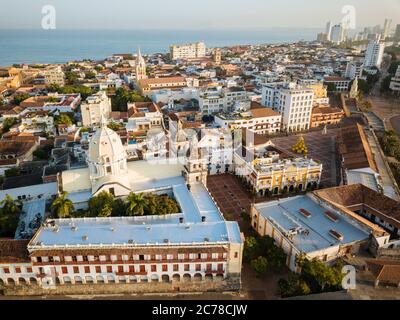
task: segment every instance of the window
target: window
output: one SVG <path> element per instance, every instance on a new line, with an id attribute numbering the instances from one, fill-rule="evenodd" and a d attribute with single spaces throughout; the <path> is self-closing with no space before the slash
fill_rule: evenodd
<path id="1" fill-rule="evenodd" d="M 97 266 L 95 267 L 96 273 L 101 273 L 101 266 Z"/>
<path id="2" fill-rule="evenodd" d="M 36 258 L 37 262 L 40 262 L 41 264 L 42 260 L 42 257 L 38 257 Z"/>
<path id="3" fill-rule="evenodd" d="M 196 272 L 197 271 L 201 271 L 201 264 L 196 264 L 195 267 Z"/>
<path id="4" fill-rule="evenodd" d="M 79 267 L 75 266 L 73 268 L 73 272 L 75 273 L 79 273 Z"/>
<path id="5" fill-rule="evenodd" d="M 144 255 L 139 255 L 139 260 L 144 260 Z"/>
<path id="6" fill-rule="evenodd" d="M 234 258 L 238 258 L 238 252 L 235 252 L 234 254 Z"/>
<path id="7" fill-rule="evenodd" d="M 219 264 L 218 263 L 217 268 L 218 271 L 222 271 L 223 269 L 223 264 Z"/>
<path id="8" fill-rule="evenodd" d="M 121 272 L 119 273 L 124 272 L 124 270 L 123 266 L 118 266 L 118 272 Z"/>
<path id="9" fill-rule="evenodd" d="M 157 269 L 156 265 L 151 265 L 151 272 L 156 272 L 157 270 Z"/>
<path id="10" fill-rule="evenodd" d="M 134 273 L 135 271 L 135 269 L 133 265 L 129 266 L 129 271 L 130 273 Z"/>
<path id="11" fill-rule="evenodd" d="M 68 268 L 66 267 L 62 267 L 61 270 L 62 273 L 64 274 L 68 274 Z"/>
<path id="12" fill-rule="evenodd" d="M 77 257 L 76 256 L 72 256 L 72 261 L 77 262 Z"/>
<path id="13" fill-rule="evenodd" d="M 145 265 L 140 265 L 140 272 L 145 272 Z"/>
<path id="14" fill-rule="evenodd" d="M 88 261 L 88 257 L 86 256 L 84 256 L 82 257 L 83 261 Z"/>
<path id="15" fill-rule="evenodd" d="M 184 271 L 190 271 L 190 265 L 189 264 L 185 264 L 184 267 Z"/>
<path id="16" fill-rule="evenodd" d="M 21 273 L 21 268 L 19 267 L 15 267 L 15 273 Z"/>
<path id="17" fill-rule="evenodd" d="M 107 173 L 111 173 L 111 166 L 107 166 L 106 169 L 106 171 Z"/>
<path id="18" fill-rule="evenodd" d="M 179 265 L 178 264 L 174 264 L 173 267 L 173 271 L 179 271 Z"/>
<path id="19" fill-rule="evenodd" d="M 89 266 L 85 266 L 84 269 L 85 273 L 90 273 L 90 267 Z"/>
<path id="20" fill-rule="evenodd" d="M 162 270 L 163 272 L 167 272 L 168 270 L 168 266 L 169 265 L 166 264 L 162 265 Z"/>
<path id="21" fill-rule="evenodd" d="M 108 273 L 112 273 L 112 266 L 107 266 L 107 271 Z"/>
<path id="22" fill-rule="evenodd" d="M 211 271 L 212 269 L 212 264 L 207 264 L 206 266 L 206 270 Z"/>
<path id="23" fill-rule="evenodd" d="M 26 270 L 27 273 L 32 273 L 33 272 L 31 267 L 27 267 Z"/>

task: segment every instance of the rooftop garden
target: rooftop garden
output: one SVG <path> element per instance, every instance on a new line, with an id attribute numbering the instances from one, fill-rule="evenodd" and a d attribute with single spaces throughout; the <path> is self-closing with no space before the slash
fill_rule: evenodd
<path id="1" fill-rule="evenodd" d="M 126 199 L 117 198 L 105 191 L 102 191 L 99 195 L 92 197 L 89 201 L 87 210 L 81 210 L 75 211 L 73 204 L 68 198 L 68 194 L 65 192 L 52 202 L 51 209 L 54 215 L 59 218 L 79 218 L 84 217 L 137 216 L 162 215 L 178 213 L 180 212 L 180 208 L 176 200 L 167 194 L 141 193 L 138 194 L 131 192 Z"/>

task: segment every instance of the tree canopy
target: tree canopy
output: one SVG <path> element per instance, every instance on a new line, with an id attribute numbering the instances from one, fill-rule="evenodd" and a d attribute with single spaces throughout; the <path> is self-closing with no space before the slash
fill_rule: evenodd
<path id="1" fill-rule="evenodd" d="M 0 237 L 14 237 L 15 231 L 18 225 L 22 205 L 18 201 L 14 201 L 11 196 L 7 195 L 0 203 Z"/>

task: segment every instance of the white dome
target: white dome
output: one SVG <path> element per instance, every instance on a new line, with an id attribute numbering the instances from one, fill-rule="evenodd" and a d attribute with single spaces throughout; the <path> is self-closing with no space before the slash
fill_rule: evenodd
<path id="1" fill-rule="evenodd" d="M 102 126 L 102 127 L 98 129 L 92 138 L 89 145 L 89 151 L 88 158 L 89 162 L 98 163 L 100 164 L 109 162 L 113 162 L 123 160 L 127 158 L 126 152 L 123 146 L 120 138 L 118 134 L 114 131 L 106 126 Z"/>

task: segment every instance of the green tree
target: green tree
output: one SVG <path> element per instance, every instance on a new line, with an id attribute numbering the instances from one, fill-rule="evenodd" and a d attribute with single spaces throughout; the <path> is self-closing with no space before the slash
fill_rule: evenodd
<path id="1" fill-rule="evenodd" d="M 14 167 L 15 168 L 12 168 L 5 170 L 5 177 L 14 177 L 19 175 L 20 174 L 20 170 L 18 168 Z"/>
<path id="2" fill-rule="evenodd" d="M 71 71 L 66 71 L 65 73 L 65 77 L 68 83 L 69 84 L 74 85 L 78 83 L 79 76 L 78 73 Z"/>
<path id="3" fill-rule="evenodd" d="M 122 129 L 123 127 L 123 125 L 117 122 L 113 121 L 111 121 L 107 126 L 114 131 L 118 131 Z"/>
<path id="4" fill-rule="evenodd" d="M 107 213 L 109 209 L 105 209 L 103 208 L 112 208 L 114 203 L 114 198 L 112 194 L 106 191 L 102 191 L 96 196 L 92 197 L 89 201 L 88 205 L 89 207 L 89 215 L 92 217 L 96 217 L 104 210 L 103 214 Z"/>
<path id="5" fill-rule="evenodd" d="M 289 280 L 281 279 L 278 282 L 278 288 L 279 292 L 283 298 L 287 297 L 298 296 L 306 295 L 311 293 L 311 290 L 307 283 L 302 279 L 300 275 L 294 273 L 290 273 L 288 279 Z"/>
<path id="6" fill-rule="evenodd" d="M 94 72 L 90 71 L 86 72 L 85 73 L 85 79 L 94 79 L 96 78 L 96 74 Z"/>
<path id="7" fill-rule="evenodd" d="M 311 260 L 305 258 L 301 258 L 298 260 L 298 264 L 301 268 L 301 273 L 302 277 L 309 285 L 313 292 L 321 292 L 335 290 L 340 288 L 341 282 L 343 278 L 343 275 L 341 271 L 342 266 L 339 262 L 334 266 L 328 266 L 323 262 L 315 258 Z"/>
<path id="8" fill-rule="evenodd" d="M 260 275 L 264 274 L 267 270 L 268 264 L 267 258 L 263 257 L 264 256 L 260 256 L 255 259 L 251 260 L 250 265 L 254 271 L 256 271 L 257 274 Z"/>
<path id="9" fill-rule="evenodd" d="M 13 103 L 16 105 L 21 105 L 19 104 L 30 97 L 30 95 L 25 93 L 20 93 L 22 94 L 16 94 L 13 99 Z"/>
<path id="10" fill-rule="evenodd" d="M 68 125 L 66 126 L 71 126 L 73 123 L 73 121 L 69 115 L 65 113 L 63 113 L 54 117 L 54 121 L 56 125 L 63 124 Z"/>
<path id="11" fill-rule="evenodd" d="M 127 200 L 127 207 L 126 212 L 128 216 L 143 215 L 144 215 L 147 202 L 143 195 L 144 194 L 136 194 L 132 192 L 128 195 Z"/>
<path id="12" fill-rule="evenodd" d="M 19 221 L 19 217 L 21 212 L 21 205 L 18 201 L 14 201 L 11 196 L 7 195 L 0 203 L 0 237 L 13 237 Z"/>
<path id="13" fill-rule="evenodd" d="M 70 216 L 74 209 L 74 208 L 73 204 L 71 200 L 67 198 L 68 194 L 67 192 L 64 192 L 61 194 L 52 202 L 51 207 L 52 212 L 56 214 L 58 218 L 66 218 Z"/>

